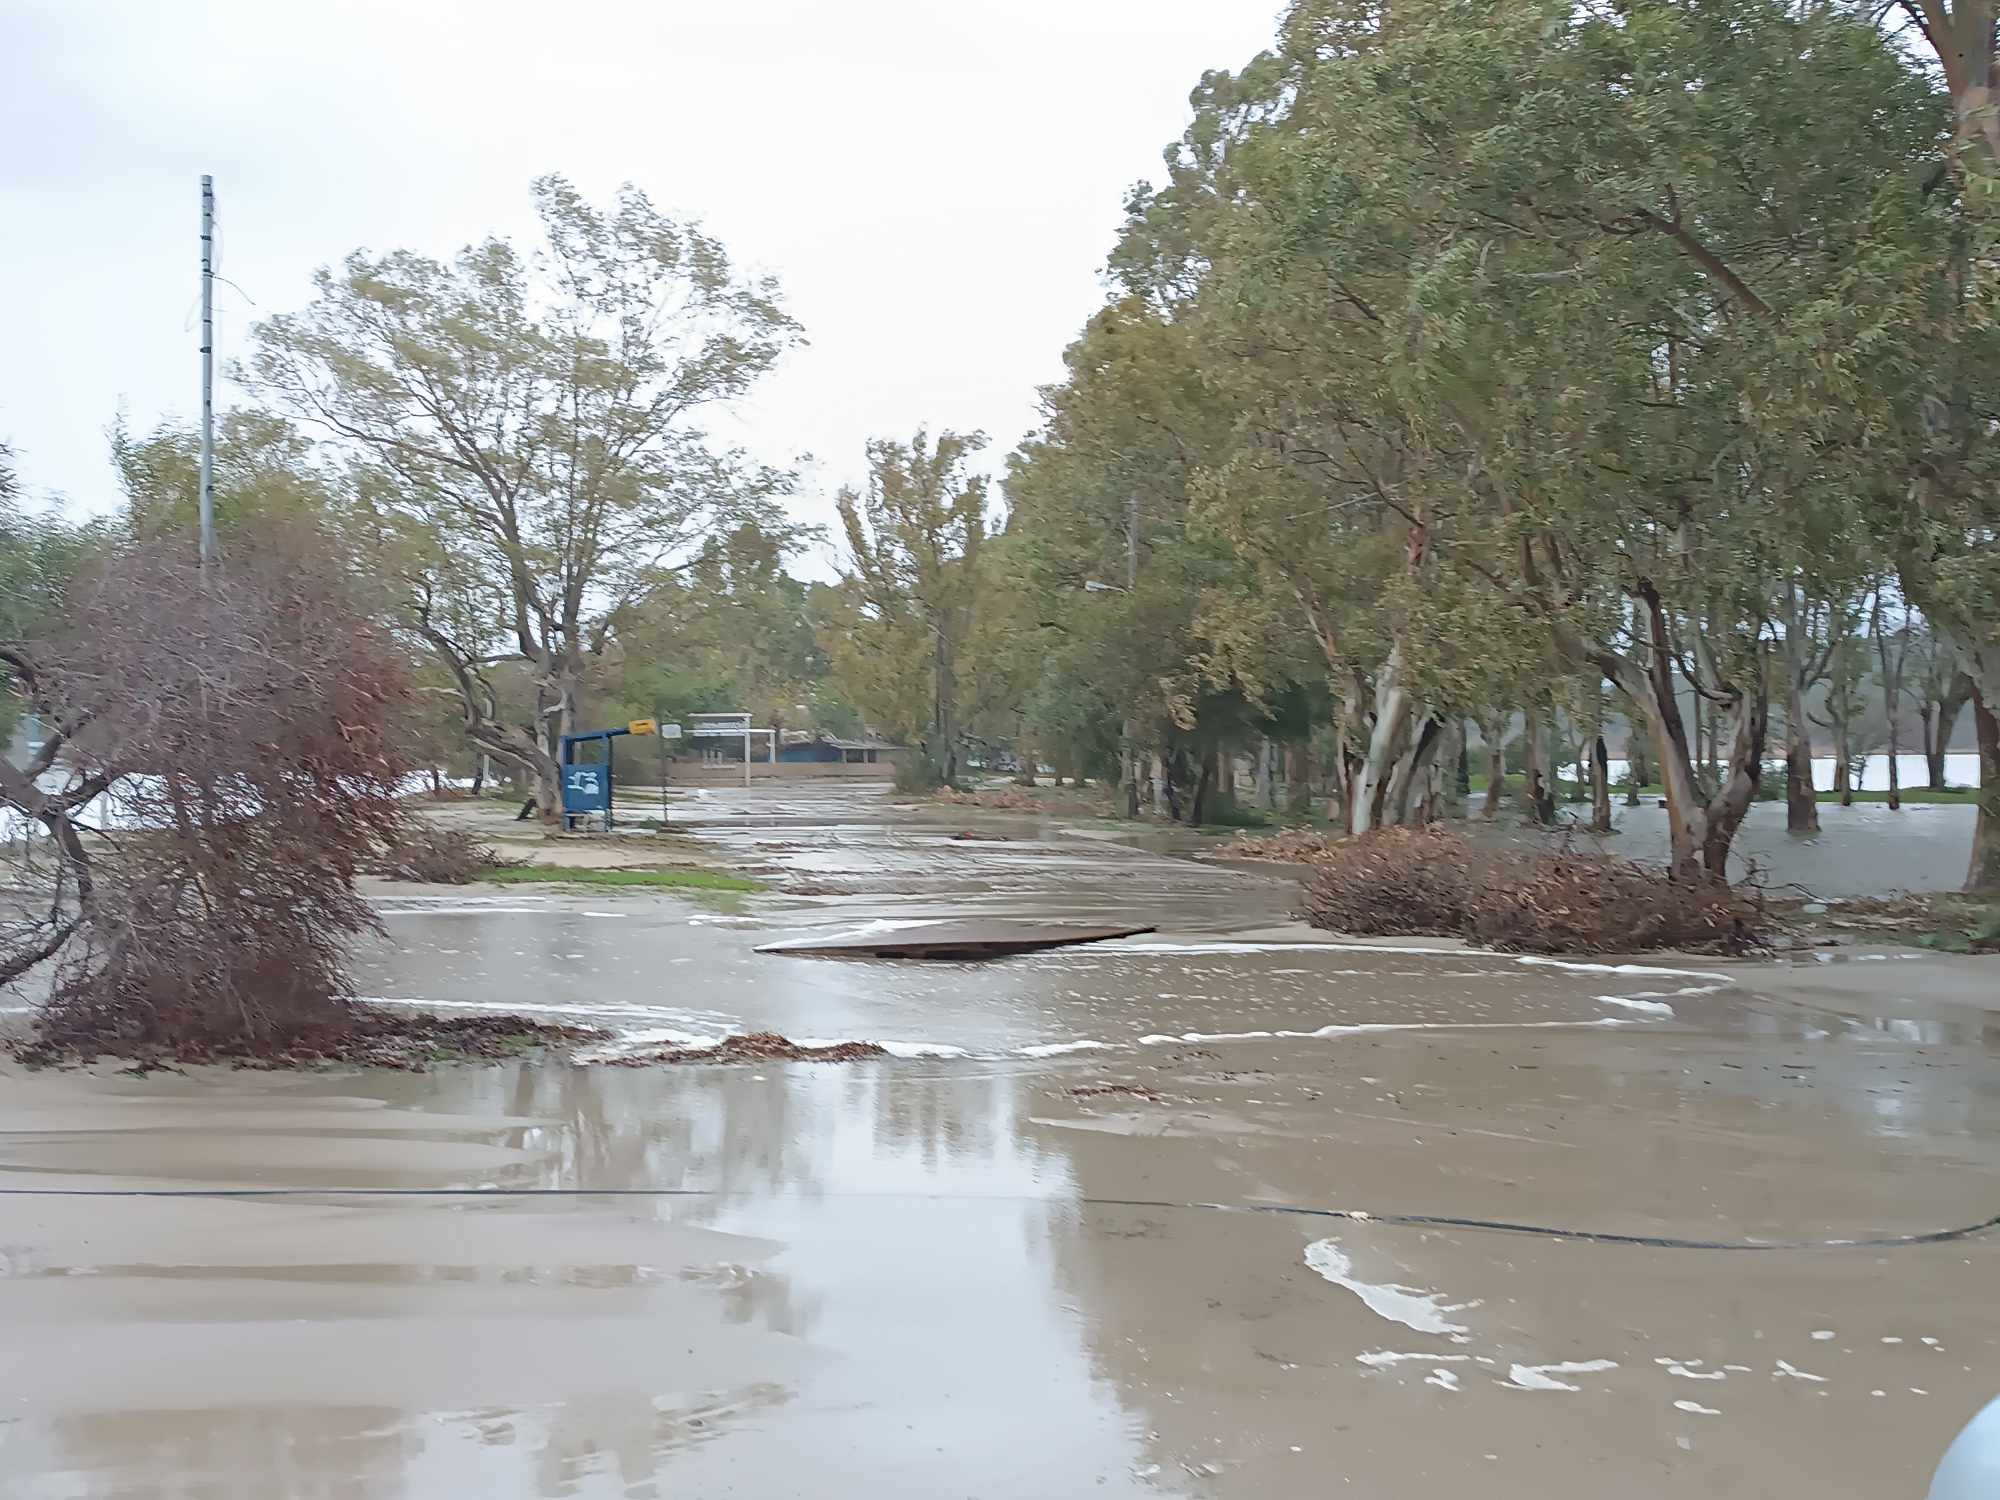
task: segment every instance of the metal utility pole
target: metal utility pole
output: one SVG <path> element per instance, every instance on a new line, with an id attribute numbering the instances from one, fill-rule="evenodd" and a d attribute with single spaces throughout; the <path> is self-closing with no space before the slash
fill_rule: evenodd
<path id="1" fill-rule="evenodd" d="M 199 505 L 200 558 L 204 569 L 212 565 L 215 555 L 213 500 L 213 381 L 214 349 L 213 308 L 214 256 L 214 188 L 212 175 L 204 174 L 201 179 L 201 406 Z"/>
<path id="2" fill-rule="evenodd" d="M 1135 491 L 1127 500 L 1127 585 L 1128 591 L 1136 585 L 1138 566 L 1139 520 L 1139 498 Z"/>
<path id="3" fill-rule="evenodd" d="M 1123 793 L 1126 817 L 1137 818 L 1139 811 L 1139 752 L 1136 742 L 1136 722 L 1128 716 L 1121 726 L 1123 770 Z M 1127 499 L 1127 594 L 1136 587 L 1138 565 L 1139 495 L 1134 491 Z"/>

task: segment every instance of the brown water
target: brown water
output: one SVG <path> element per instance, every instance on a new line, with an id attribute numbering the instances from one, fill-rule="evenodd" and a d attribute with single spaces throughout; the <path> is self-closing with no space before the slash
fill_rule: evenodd
<path id="1" fill-rule="evenodd" d="M 1999 1213 L 2000 1005 L 1991 967 L 1916 955 L 1776 966 L 1646 964 L 1661 974 L 1333 944 L 1281 924 L 1283 887 L 1023 822 L 1017 844 L 950 844 L 949 830 L 840 788 L 770 806 L 723 802 L 705 826 L 735 852 L 853 889 L 711 909 L 644 896 L 395 899 L 397 947 L 365 958 L 370 989 L 419 1000 L 586 1011 L 630 1036 L 774 1027 L 798 1036 L 874 1038 L 956 1054 L 856 1064 L 650 1070 L 542 1065 L 383 1075 L 0 1076 L 0 1374 L 0 1492 L 10 1496 L 1357 1495 L 1628 1496 L 1919 1493 L 1952 1431 L 2000 1387 L 1999 1240 L 1869 1247 L 1827 1243 L 1925 1232 Z M 952 911 L 1160 922 L 1158 938 L 975 966 L 812 961 L 753 952 L 775 936 Z M 1642 1237 L 1806 1247 L 1696 1250 L 1255 1208 L 1450 1216 Z M 63 1196 L 67 1190 L 293 1189 L 250 1197 Z"/>

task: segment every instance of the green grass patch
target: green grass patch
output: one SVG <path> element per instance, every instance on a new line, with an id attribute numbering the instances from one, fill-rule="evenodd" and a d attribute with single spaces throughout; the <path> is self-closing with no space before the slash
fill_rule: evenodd
<path id="1" fill-rule="evenodd" d="M 485 870 L 473 878 L 485 882 L 507 885 L 541 883 L 604 887 L 648 888 L 747 893 L 764 889 L 759 882 L 740 876 L 705 870 L 648 870 L 569 867 L 546 865 L 521 865 Z"/>

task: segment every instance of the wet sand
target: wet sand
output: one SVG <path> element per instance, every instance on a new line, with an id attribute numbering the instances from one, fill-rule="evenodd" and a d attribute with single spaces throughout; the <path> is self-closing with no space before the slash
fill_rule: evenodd
<path id="1" fill-rule="evenodd" d="M 1547 965 L 1424 945 L 1343 945 L 1283 923 L 1285 882 L 1193 865 L 1017 819 L 1013 844 L 949 844 L 952 827 L 844 787 L 707 803 L 715 845 L 854 890 L 705 907 L 655 895 L 384 892 L 397 945 L 363 957 L 371 989 L 433 1004 L 546 1006 L 610 1024 L 625 1040 L 773 1027 L 798 1037 L 884 1039 L 918 1055 L 866 1063 L 619 1069 L 531 1063 L 406 1075 L 0 1074 L 0 1494 L 1082 1496 L 1919 1494 L 1956 1426 L 2000 1389 L 2000 1238 L 1874 1245 L 2000 1214 L 2000 966 L 1884 948 L 1786 964 Z M 811 961 L 753 952 L 761 941 L 946 911 L 1161 923 L 1158 937 L 981 965 Z M 1601 1238 L 1379 1220 L 1388 1214 L 1499 1221 Z M 76 1191 L 291 1190 L 252 1196 L 64 1196 Z"/>

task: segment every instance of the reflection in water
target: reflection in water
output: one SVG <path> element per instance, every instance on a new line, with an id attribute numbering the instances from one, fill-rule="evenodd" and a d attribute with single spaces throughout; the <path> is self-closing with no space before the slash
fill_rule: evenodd
<path id="1" fill-rule="evenodd" d="M 1061 1435 L 1001 1463 L 1054 1494 L 1082 1473 L 1122 1482 L 1133 1450 L 1117 1392 L 1091 1375 L 1082 1319 L 1055 1291 L 1056 1241 L 1075 1234 L 1074 1187 L 1060 1143 L 1027 1127 L 1020 1078 L 975 1070 L 915 1077 L 874 1068 L 627 1070 L 515 1067 L 317 1082 L 272 1096 L 273 1117 L 364 1093 L 393 1110 L 436 1111 L 436 1140 L 409 1135 L 396 1183 L 422 1172 L 427 1150 L 472 1139 L 517 1150 L 516 1164 L 485 1179 L 524 1187 L 717 1187 L 718 1197 L 579 1200 L 675 1231 L 656 1262 L 607 1263 L 603 1229 L 561 1199 L 351 1200 L 276 1200 L 254 1210 L 308 1239 L 298 1258 L 257 1264 L 258 1235 L 181 1249 L 178 1264 L 150 1264 L 107 1242 L 85 1264 L 10 1246 L 10 1289 L 82 1288 L 126 1323 L 114 1331 L 139 1359 L 183 1341 L 213 1347 L 227 1324 L 250 1333 L 262 1371 L 252 1380 L 203 1379 L 199 1408 L 168 1412 L 142 1404 L 146 1379 L 80 1372 L 46 1414 L 0 1426 L 0 1489 L 19 1494 L 444 1495 L 706 1493 L 709 1481 L 758 1472 L 757 1459 L 705 1457 L 713 1439 L 758 1426 L 782 1407 L 790 1435 L 766 1466 L 772 1488 L 790 1488 L 815 1445 L 841 1450 L 856 1473 L 907 1473 L 916 1493 L 932 1493 L 964 1455 L 994 1446 L 996 1405 Z M 545 1399 L 466 1402 L 463 1392 L 505 1388 L 492 1367 L 548 1365 Z M 441 1215 L 476 1215 L 485 1231 L 446 1250 L 477 1261 L 425 1262 Z M 163 1174 L 199 1177 L 205 1141 L 191 1112 Z M 930 1440 L 906 1451 L 909 1427 L 854 1414 L 922 1409 Z M 919 1352 L 938 1343 L 977 1355 L 943 1370 Z M 583 1334 L 577 1347 L 551 1353 L 549 1318 Z M 516 1261 L 509 1237 L 533 1232 L 534 1262 Z M 372 1385 L 401 1391 L 400 1404 L 358 1399 Z M 654 1349 L 652 1368 L 635 1368 L 621 1349 Z M 620 1342 L 590 1330 L 602 1316 L 616 1318 Z M 354 1111 L 358 1143 L 381 1111 Z M 364 1155 L 345 1179 L 361 1186 L 371 1174 Z M 218 1124 L 234 1133 L 250 1122 L 232 1110 Z M 734 1247 L 777 1242 L 759 1259 Z M 792 1364 L 794 1379 L 754 1378 Z M 433 1181 L 464 1181 L 447 1163 Z"/>
<path id="2" fill-rule="evenodd" d="M 994 1055 L 953 1062 L 658 1069 L 515 1066 L 396 1075 L 9 1078 L 0 1100 L 0 1179 L 22 1185 L 302 1184 L 326 1193 L 268 1200 L 4 1200 L 0 1261 L 0 1493 L 28 1496 L 296 1496 L 1069 1495 L 1584 1494 L 1617 1473 L 1624 1494 L 1895 1492 L 1919 1449 L 1930 1462 L 1999 1359 L 1989 1241 L 1880 1254 L 1690 1255 L 1173 1206 L 1248 1202 L 1436 1213 L 1643 1233 L 1784 1237 L 1927 1229 L 1975 1217 L 1990 1190 L 2000 1020 L 1973 1010 L 1864 1017 L 1736 986 L 1462 957 L 1211 943 L 1095 949 L 995 965 L 815 964 L 751 951 L 773 934 L 959 902 L 993 914 L 1157 916 L 1188 936 L 1271 920 L 1269 882 L 1074 840 L 945 847 L 947 831 L 835 817 L 845 790 L 767 809 L 710 796 L 717 837 L 832 875 L 884 869 L 909 889 L 869 904 L 766 898 L 738 922 L 697 923 L 676 903 L 547 897 L 394 918 L 404 947 L 366 960 L 379 993 L 466 1004 L 598 1004 L 620 1023 L 944 1040 Z M 1449 1294 L 1477 1346 L 1429 1345 L 1305 1266 L 1305 1246 L 1333 1235 L 1359 1280 Z M 1699 1392 L 1719 1416 L 1684 1448 L 1669 1363 L 1699 1359 L 1728 1377 Z M 1577 1393 L 1497 1391 L 1508 1368 L 1616 1363 Z M 1385 1023 L 1436 1029 L 1204 1044 L 1138 1038 Z M 1604 1029 L 1605 995 L 1665 997 L 1674 1012 Z M 338 1187 L 465 1188 L 462 1196 L 356 1198 Z M 1422 1354 L 1455 1352 L 1455 1382 L 1426 1384 Z M 1821 1385 L 1771 1378 L 1778 1359 L 1808 1360 Z M 487 1186 L 585 1191 L 586 1196 L 481 1197 Z M 1040 1059 L 1001 1055 L 1083 1039 L 1102 1046 Z M 1872 1389 L 1933 1397 L 1889 1410 Z"/>

